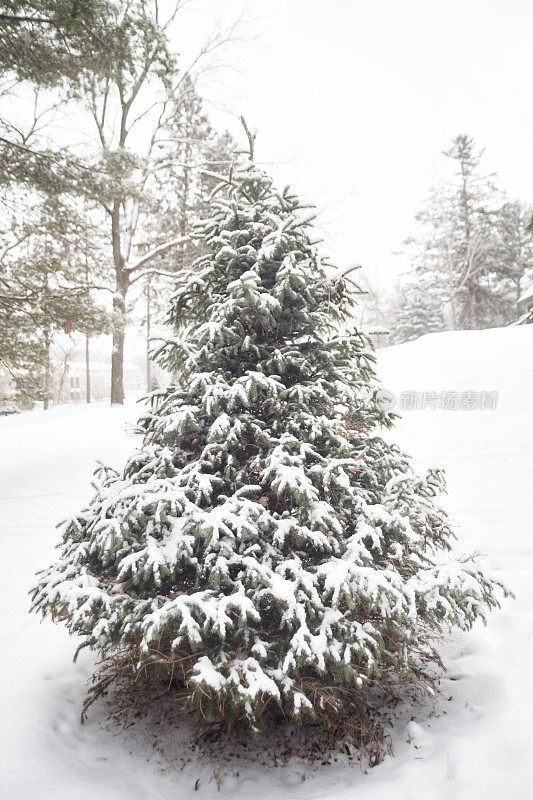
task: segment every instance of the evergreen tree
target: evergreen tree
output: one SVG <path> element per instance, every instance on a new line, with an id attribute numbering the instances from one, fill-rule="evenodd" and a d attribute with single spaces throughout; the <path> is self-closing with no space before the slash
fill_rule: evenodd
<path id="1" fill-rule="evenodd" d="M 112 22 L 115 3 L 111 0 L 86 0 L 82 3 L 77 0 L 0 0 L 0 72 L 15 72 L 18 79 L 49 87 L 55 87 L 66 81 L 76 86 L 85 74 L 107 71 L 119 55 L 125 58 L 128 48 L 127 34 Z"/>
<path id="2" fill-rule="evenodd" d="M 42 399 L 47 408 L 51 392 L 51 371 L 50 352 L 55 332 L 62 331 L 69 333 L 76 331 L 91 335 L 108 331 L 110 326 L 109 316 L 94 302 L 91 291 L 95 284 L 81 270 L 80 259 L 85 256 L 88 264 L 87 249 L 96 242 L 86 218 L 78 216 L 74 207 L 55 197 L 31 207 L 31 202 L 37 203 L 39 199 L 33 193 L 24 198 L 25 216 L 22 220 L 14 219 L 6 229 L 0 231 L 0 368 L 8 377 L 9 396 L 22 403 Z"/>
<path id="3" fill-rule="evenodd" d="M 210 195 L 222 175 L 227 173 L 236 155 L 236 144 L 229 133 L 219 134 L 213 128 L 205 112 L 203 102 L 197 91 L 194 80 L 187 74 L 182 81 L 179 101 L 165 127 L 155 168 L 157 176 L 157 191 L 153 194 L 145 226 L 145 240 L 140 252 L 153 252 L 166 243 L 180 237 L 192 237 L 179 248 L 154 258 L 145 279 L 143 324 L 146 328 L 147 346 L 147 387 L 151 390 L 151 345 L 150 338 L 153 325 L 164 321 L 173 289 L 172 279 L 176 273 L 195 260 L 205 249 L 202 242 L 194 237 L 194 226 L 207 212 Z"/>
<path id="4" fill-rule="evenodd" d="M 433 190 L 424 208 L 416 217 L 421 226 L 419 234 L 409 241 L 414 245 L 413 259 L 415 271 L 434 296 L 438 295 L 446 308 L 453 329 L 476 329 L 508 324 L 516 315 L 517 286 L 529 259 L 526 212 L 519 204 L 506 202 L 504 196 L 493 183 L 492 177 L 483 173 L 482 166 L 482 152 L 471 137 L 462 135 L 455 138 L 451 148 L 443 154 L 451 159 L 456 169 L 453 179 Z"/>
<path id="5" fill-rule="evenodd" d="M 203 101 L 191 76 L 186 75 L 183 79 L 179 97 L 172 115 L 165 125 L 162 135 L 163 140 L 158 149 L 159 154 L 155 166 L 158 184 L 158 192 L 154 194 L 151 210 L 153 222 L 147 244 L 149 250 L 174 238 L 191 236 L 195 222 L 206 216 L 211 192 L 222 176 L 227 173 L 236 155 L 236 145 L 229 133 L 220 134 L 213 128 L 205 111 Z M 193 239 L 165 257 L 163 262 L 166 269 L 177 270 L 190 263 L 200 254 L 202 243 Z"/>
<path id="6" fill-rule="evenodd" d="M 117 18 L 117 0 L 23 0 L 0 0 L 0 96 L 4 100 L 0 118 L 0 186 L 15 183 L 34 186 L 46 193 L 59 191 L 80 192 L 90 189 L 95 192 L 99 176 L 71 152 L 36 134 L 43 124 L 36 124 L 29 139 L 20 136 L 19 118 L 13 111 L 26 106 L 28 83 L 35 88 L 57 89 L 54 104 L 58 104 L 58 93 L 65 99 L 77 93 L 88 76 L 105 75 L 118 63 L 130 59 L 131 23 L 122 26 Z M 23 81 L 24 94 L 17 97 L 16 88 Z"/>
<path id="7" fill-rule="evenodd" d="M 390 324 L 391 340 L 394 344 L 410 341 L 428 333 L 438 332 L 445 329 L 445 322 L 443 317 L 441 300 L 432 292 L 431 287 L 425 287 L 409 283 L 397 285 L 390 311 L 391 320 Z"/>
<path id="8" fill-rule="evenodd" d="M 198 228 L 207 252 L 178 280 L 170 320 L 181 332 L 161 349 L 160 360 L 181 378 L 178 383 L 151 395 L 151 407 L 140 420 L 144 443 L 120 473 L 104 468 L 92 503 L 63 526 L 63 541 L 57 562 L 41 573 L 33 592 L 33 607 L 62 621 L 107 660 L 108 670 L 95 687 L 95 695 L 115 678 L 179 685 L 200 719 L 219 719 L 229 726 L 240 720 L 257 729 L 274 716 L 302 718 L 368 720 L 366 704 L 375 686 L 432 682 L 426 666 L 437 659 L 434 639 L 452 625 L 466 630 L 496 604 L 495 585 L 472 559 L 455 559 L 446 552 L 453 537 L 445 515 L 433 501 L 443 484 L 439 470 L 419 478 L 405 455 L 378 435 L 375 427 L 392 423 L 374 402 L 373 356 L 361 333 L 341 333 L 354 297 L 342 277 L 328 278 L 327 264 L 312 243 L 309 220 L 293 193 L 276 191 L 270 179 L 250 161 L 234 169 L 213 196 L 210 217 Z"/>
<path id="9" fill-rule="evenodd" d="M 179 99 L 173 114 L 164 127 L 153 172 L 157 175 L 157 191 L 152 192 L 146 221 L 144 225 L 144 240 L 139 249 L 140 254 L 156 251 L 167 242 L 182 237 L 187 240 L 178 249 L 155 256 L 151 261 L 147 276 L 156 295 L 152 300 L 152 311 L 166 314 L 171 292 L 165 292 L 165 282 L 158 279 L 158 275 L 171 276 L 196 259 L 202 253 L 202 242 L 194 237 L 194 226 L 206 213 L 211 192 L 235 159 L 236 147 L 230 134 L 218 134 L 213 128 L 205 112 L 202 100 L 191 77 L 186 75 L 183 80 Z"/>
<path id="10" fill-rule="evenodd" d="M 533 245 L 528 227 L 531 217 L 531 209 L 519 202 L 515 201 L 505 203 L 498 212 L 496 224 L 494 277 L 493 282 L 494 287 L 493 318 L 495 325 L 501 326 L 511 324 L 519 316 L 518 301 L 521 294 L 521 286 L 528 285 L 527 275 L 533 268 Z"/>

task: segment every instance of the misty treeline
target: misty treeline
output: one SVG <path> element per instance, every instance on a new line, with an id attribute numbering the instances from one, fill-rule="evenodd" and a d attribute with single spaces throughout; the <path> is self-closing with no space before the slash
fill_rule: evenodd
<path id="1" fill-rule="evenodd" d="M 126 322 L 135 310 L 149 332 L 154 320 L 161 319 L 172 282 L 167 278 L 198 254 L 190 233 L 222 171 L 226 173 L 236 150 L 230 134 L 217 132 L 210 123 L 198 85 L 204 75 L 222 67 L 225 48 L 240 40 L 240 20 L 225 27 L 215 23 L 187 64 L 176 50 L 188 37 L 184 2 L 159 3 L 155 0 L 1 0 L 0 5 L 0 399 L 10 396 L 21 402 L 41 399 L 46 407 L 61 390 L 65 372 L 51 361 L 54 343 L 61 341 L 66 363 L 65 334 L 78 334 L 76 342 L 85 339 L 86 393 L 90 399 L 90 338 L 103 332 L 112 336 L 111 403 L 124 402 L 124 346 Z"/>
<path id="2" fill-rule="evenodd" d="M 363 311 L 365 325 L 389 333 L 384 342 L 399 343 L 412 340 L 423 334 L 445 330 L 474 329 L 505 326 L 516 321 L 520 315 L 519 300 L 521 293 L 533 279 L 533 245 L 531 231 L 531 208 L 520 202 L 508 199 L 496 183 L 496 176 L 485 172 L 483 164 L 483 151 L 471 137 L 459 134 L 443 154 L 452 164 L 450 179 L 433 188 L 415 219 L 412 235 L 405 241 L 405 254 L 409 257 L 410 268 L 388 292 L 379 289 L 369 281 Z"/>

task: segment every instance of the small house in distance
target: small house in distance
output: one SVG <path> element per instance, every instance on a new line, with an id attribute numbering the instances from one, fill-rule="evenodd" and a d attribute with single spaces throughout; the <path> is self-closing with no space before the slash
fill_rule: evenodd
<path id="1" fill-rule="evenodd" d="M 73 360 L 68 364 L 66 377 L 59 401 L 75 403 L 84 401 L 86 394 L 86 362 L 81 360 Z M 91 400 L 104 400 L 110 396 L 111 374 L 110 364 L 106 361 L 91 360 L 89 368 L 90 372 Z M 124 385 L 125 393 L 137 394 L 143 392 L 145 388 L 143 369 L 134 363 L 126 362 L 124 366 Z"/>

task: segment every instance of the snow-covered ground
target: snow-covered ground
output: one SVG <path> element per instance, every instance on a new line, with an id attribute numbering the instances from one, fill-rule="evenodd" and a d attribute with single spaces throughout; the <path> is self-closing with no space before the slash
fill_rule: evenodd
<path id="1" fill-rule="evenodd" d="M 56 522 L 80 507 L 89 495 L 89 480 L 96 458 L 118 466 L 136 445 L 131 426 L 139 410 L 133 405 L 113 410 L 103 404 L 60 408 L 0 419 L 0 555 L 2 570 L 0 605 L 0 800 L 132 800 L 199 797 L 312 798 L 344 800 L 412 800 L 431 796 L 437 800 L 496 799 L 524 800 L 533 796 L 533 680 L 533 531 L 531 527 L 533 487 L 533 326 L 499 330 L 438 334 L 379 352 L 379 370 L 384 386 L 399 394 L 403 391 L 499 391 L 497 410 L 443 411 L 435 410 L 405 411 L 393 437 L 414 455 L 419 466 L 441 465 L 446 469 L 450 493 L 445 502 L 457 525 L 459 552 L 480 551 L 486 555 L 487 565 L 510 585 L 517 597 L 491 616 L 489 625 L 455 637 L 443 648 L 449 674 L 443 681 L 440 708 L 434 713 L 417 710 L 415 720 L 400 721 L 394 733 L 395 756 L 364 775 L 356 764 L 341 763 L 305 770 L 301 762 L 277 769 L 252 765 L 235 777 L 222 765 L 220 793 L 212 776 L 218 765 L 196 761 L 178 772 L 166 764 L 173 756 L 153 748 L 154 738 L 103 726 L 104 709 L 92 707 L 87 724 L 79 726 L 80 706 L 93 662 L 89 653 L 72 665 L 73 643 L 63 629 L 28 615 L 28 592 L 35 570 L 52 560 Z M 184 742 L 177 735 L 175 747 L 181 751 Z"/>

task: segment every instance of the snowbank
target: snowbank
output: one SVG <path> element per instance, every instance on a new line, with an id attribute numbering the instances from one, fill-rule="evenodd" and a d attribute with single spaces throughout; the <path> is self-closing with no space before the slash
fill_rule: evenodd
<path id="1" fill-rule="evenodd" d="M 499 391 L 505 404 L 513 401 L 516 390 L 531 388 L 533 331 L 533 325 L 472 331 L 450 331 L 425 335 L 412 342 L 378 350 L 379 374 L 384 385 L 396 392 L 412 390 L 476 390 L 493 389 Z"/>

